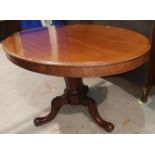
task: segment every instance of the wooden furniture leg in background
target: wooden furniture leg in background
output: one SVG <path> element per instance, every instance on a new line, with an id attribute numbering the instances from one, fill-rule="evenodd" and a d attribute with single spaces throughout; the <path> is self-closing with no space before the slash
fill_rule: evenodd
<path id="1" fill-rule="evenodd" d="M 141 101 L 145 103 L 146 101 L 147 103 L 149 93 L 150 93 L 151 88 L 152 88 L 155 83 L 155 24 L 153 27 L 152 37 L 152 41 L 151 46 L 152 44 L 150 51 L 149 59 L 148 64 L 148 69 L 146 79 L 146 86 L 144 86 L 142 90 Z"/>
<path id="2" fill-rule="evenodd" d="M 151 87 L 147 86 L 149 87 L 145 86 L 142 88 L 142 90 L 140 100 L 144 103 L 146 103 L 148 101 L 148 97 L 151 89 Z"/>

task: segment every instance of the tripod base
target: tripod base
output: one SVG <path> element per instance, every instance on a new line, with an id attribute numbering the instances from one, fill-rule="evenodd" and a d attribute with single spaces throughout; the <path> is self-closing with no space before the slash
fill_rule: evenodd
<path id="1" fill-rule="evenodd" d="M 114 129 L 114 125 L 102 119 L 98 112 L 96 102 L 91 98 L 87 96 L 88 89 L 89 88 L 82 83 L 82 78 L 65 78 L 66 88 L 63 95 L 58 97 L 54 98 L 51 104 L 51 111 L 47 116 L 43 117 L 39 117 L 34 120 L 34 124 L 37 126 L 39 126 L 49 122 L 53 120 L 59 111 L 61 107 L 65 104 L 78 105 L 83 105 L 87 107 L 90 114 L 96 123 L 104 129 L 105 131 L 110 132 Z"/>

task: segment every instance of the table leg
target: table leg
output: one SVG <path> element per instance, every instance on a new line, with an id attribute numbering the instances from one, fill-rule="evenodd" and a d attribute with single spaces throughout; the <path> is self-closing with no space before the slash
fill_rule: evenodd
<path id="1" fill-rule="evenodd" d="M 83 84 L 82 79 L 83 78 L 65 78 L 66 89 L 64 90 L 64 94 L 61 96 L 57 97 L 53 99 L 51 107 L 51 111 L 47 116 L 43 117 L 39 117 L 34 120 L 34 124 L 37 126 L 39 126 L 48 122 L 54 119 L 61 107 L 65 104 L 77 105 L 81 104 L 87 107 L 90 114 L 97 124 L 103 128 L 108 132 L 110 132 L 114 129 L 114 125 L 102 119 L 98 112 L 97 107 L 97 106 L 94 100 L 87 96 L 88 88 L 88 87 Z"/>
<path id="2" fill-rule="evenodd" d="M 82 104 L 88 107 L 88 110 L 94 120 L 97 124 L 103 128 L 108 132 L 110 132 L 114 129 L 114 125 L 113 124 L 102 119 L 102 118 L 99 113 L 97 109 L 97 106 L 95 101 L 89 97 L 86 96 L 82 101 Z"/>

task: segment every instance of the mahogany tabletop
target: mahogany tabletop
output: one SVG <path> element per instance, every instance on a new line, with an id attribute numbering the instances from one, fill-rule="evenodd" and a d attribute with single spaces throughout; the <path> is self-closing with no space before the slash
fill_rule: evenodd
<path id="1" fill-rule="evenodd" d="M 100 76 L 104 76 L 117 74 L 131 70 L 141 65 L 147 61 L 148 57 L 148 52 L 151 46 L 149 40 L 143 35 L 133 31 L 127 29 L 109 26 L 97 25 L 82 25 L 78 24 L 76 25 L 58 26 L 54 26 L 38 28 L 31 29 L 22 31 L 14 34 L 3 41 L 3 47 L 5 51 L 7 56 L 11 61 L 20 66 L 26 69 L 37 72 L 46 74 L 69 77 L 81 77 Z"/>

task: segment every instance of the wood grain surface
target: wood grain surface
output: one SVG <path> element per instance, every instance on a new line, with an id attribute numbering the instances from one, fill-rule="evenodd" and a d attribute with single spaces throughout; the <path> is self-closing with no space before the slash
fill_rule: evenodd
<path id="1" fill-rule="evenodd" d="M 84 25 L 76 24 L 78 25 L 59 26 L 55 26 L 40 28 L 31 29 L 19 32 L 7 38 L 3 43 L 3 47 L 5 51 L 7 56 L 11 61 L 20 66 L 26 69 L 37 72 L 46 74 L 69 77 L 79 77 L 102 76 L 107 76 L 122 73 L 134 69 L 142 64 L 147 61 L 148 57 L 148 52 L 150 48 L 150 43 L 148 39 L 142 35 L 136 32 L 126 29 L 108 26 L 96 25 Z"/>

